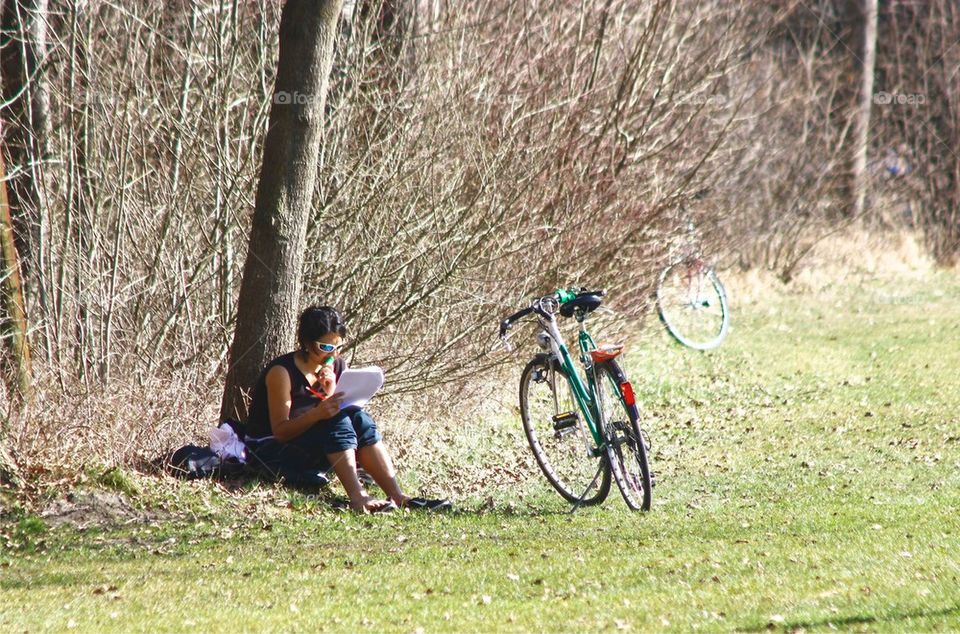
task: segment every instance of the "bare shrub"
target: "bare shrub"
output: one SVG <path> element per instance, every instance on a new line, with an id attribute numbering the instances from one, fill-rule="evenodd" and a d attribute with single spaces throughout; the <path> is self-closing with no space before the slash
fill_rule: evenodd
<path id="1" fill-rule="evenodd" d="M 47 359 L 68 381 L 78 377 L 87 385 L 133 374 L 143 378 L 162 367 L 179 366 L 223 346 L 226 325 L 231 318 L 239 266 L 233 255 L 245 225 L 265 119 L 270 62 L 275 53 L 275 13 L 271 4 L 258 11 L 244 2 L 235 16 L 225 4 L 181 6 L 181 16 L 161 2 L 143 2 L 127 7 L 108 5 L 70 5 L 51 17 L 55 42 L 49 65 L 55 124 L 56 185 L 50 195 L 49 268 L 33 283 L 42 285 L 51 299 L 49 310 L 32 312 Z"/>
<path id="2" fill-rule="evenodd" d="M 738 264 L 741 269 L 760 267 L 774 272 L 783 282 L 790 282 L 805 259 L 820 242 L 856 219 L 844 215 L 851 112 L 854 100 L 849 85 L 852 52 L 840 16 L 831 13 L 832 3 L 823 2 L 813 6 L 765 6 L 755 18 L 769 30 L 756 29 L 764 35 L 731 82 L 743 102 L 737 126 L 732 129 L 724 175 L 713 179 L 716 185 L 707 196 L 706 216 L 713 219 L 725 262 Z"/>
<path id="3" fill-rule="evenodd" d="M 687 203 L 722 175 L 741 105 L 731 81 L 757 36 L 745 30 L 744 8 L 685 0 L 609 0 L 592 12 L 574 4 L 502 1 L 423 6 L 386 22 L 381 2 L 360 3 L 342 29 L 307 254 L 305 299 L 340 305 L 347 313 L 355 361 L 382 363 L 394 395 L 459 381 L 503 360 L 490 354 L 497 319 L 529 298 L 561 286 L 608 287 L 612 304 L 625 315 L 640 316 L 675 227 L 687 223 Z M 156 451 L 211 424 L 229 336 L 273 81 L 279 11 L 276 3 L 171 3 L 143 0 L 124 4 L 70 3 L 51 9 L 48 69 L 53 123 L 46 242 L 50 253 L 31 280 L 50 300 L 32 307 L 43 385 L 36 404 L 14 427 L 14 447 L 21 458 L 59 452 L 68 463 L 90 459 L 127 462 L 135 452 Z"/>
<path id="4" fill-rule="evenodd" d="M 883 3 L 880 11 L 868 167 L 868 199 L 862 218 L 849 215 L 848 161 L 859 69 L 863 22 L 862 3 L 845 0 L 819 0 L 815 2 L 758 4 L 756 15 L 766 39 L 752 51 L 744 72 L 730 80 L 744 100 L 741 116 L 729 142 L 729 178 L 713 179 L 720 187 L 711 190 L 706 215 L 721 225 L 719 243 L 727 249 L 729 262 L 772 270 L 784 281 L 792 280 L 813 251 L 826 239 L 855 225 L 896 231 L 905 226 L 922 230 L 932 252 L 943 262 L 950 262 L 957 250 L 957 120 L 958 14 L 952 3 Z M 723 231 L 722 217 L 730 218 Z"/>
<path id="5" fill-rule="evenodd" d="M 891 199 L 898 210 L 887 218 L 893 222 L 915 224 L 922 230 L 932 254 L 942 263 L 955 263 L 960 246 L 960 89 L 957 72 L 960 67 L 960 10 L 955 3 L 937 0 L 926 4 L 893 3 L 884 7 L 880 15 L 877 92 L 874 99 L 877 123 L 874 128 L 877 159 L 875 173 L 879 191 Z"/>
<path id="6" fill-rule="evenodd" d="M 643 314 L 647 291 L 664 256 L 665 241 L 650 238 L 676 221 L 680 206 L 723 141 L 732 116 L 721 117 L 709 102 L 743 46 L 734 11 L 704 10 L 698 3 L 609 2 L 596 14 L 552 4 L 472 4 L 422 20 L 393 65 L 376 71 L 378 79 L 392 71 L 399 93 L 383 95 L 367 83 L 369 43 L 351 41 L 342 50 L 348 92 L 341 94 L 323 163 L 317 222 L 311 234 L 314 258 L 307 277 L 318 295 L 345 306 L 357 354 L 384 365 L 394 378 L 390 388 L 399 392 L 456 380 L 487 366 L 497 318 L 529 297 L 562 285 L 608 287 L 626 313 Z M 373 33 L 373 29 L 356 28 L 354 34 Z"/>

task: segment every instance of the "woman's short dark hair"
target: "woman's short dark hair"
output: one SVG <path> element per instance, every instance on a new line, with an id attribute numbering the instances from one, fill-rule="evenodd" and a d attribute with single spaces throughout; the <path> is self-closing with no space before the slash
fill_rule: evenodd
<path id="1" fill-rule="evenodd" d="M 301 313 L 299 320 L 297 332 L 298 342 L 303 350 L 306 343 L 316 341 L 328 333 L 337 333 L 342 339 L 346 337 L 347 329 L 342 317 L 335 308 L 327 306 L 310 306 Z"/>

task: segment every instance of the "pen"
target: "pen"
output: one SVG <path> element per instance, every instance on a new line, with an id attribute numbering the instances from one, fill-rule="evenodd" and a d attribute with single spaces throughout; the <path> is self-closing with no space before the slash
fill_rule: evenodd
<path id="1" fill-rule="evenodd" d="M 315 390 L 310 386 L 306 386 L 308 387 L 306 388 L 310 393 L 316 397 L 321 400 L 325 400 L 327 397 L 326 395 L 319 392 Z"/>

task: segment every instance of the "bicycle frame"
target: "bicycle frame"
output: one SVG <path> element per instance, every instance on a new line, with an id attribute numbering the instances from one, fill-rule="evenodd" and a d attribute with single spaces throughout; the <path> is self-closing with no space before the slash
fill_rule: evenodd
<path id="1" fill-rule="evenodd" d="M 580 410 L 584 414 L 589 431 L 596 445 L 593 450 L 600 451 L 606 442 L 600 432 L 599 412 L 596 407 L 597 384 L 590 352 L 596 349 L 596 344 L 584 327 L 584 315 L 578 315 L 577 319 L 580 325 L 578 338 L 581 360 L 587 374 L 587 381 L 586 385 L 574 365 L 570 352 L 560 331 L 554 314 L 549 314 L 549 319 L 545 319 L 543 315 L 538 315 L 538 322 L 543 330 L 548 336 L 553 355 L 560 363 Z"/>
<path id="2" fill-rule="evenodd" d="M 536 313 L 539 329 L 537 340 L 543 351 L 528 362 L 521 376 L 520 389 L 521 416 L 525 432 L 539 466 L 552 486 L 576 508 L 584 504 L 598 504 L 606 497 L 613 478 L 631 510 L 650 510 L 652 484 L 644 435 L 638 424 L 639 416 L 632 386 L 621 368 L 612 361 L 622 350 L 622 346 L 599 349 L 584 323 L 588 314 L 600 307 L 604 291 L 563 289 L 534 300 L 529 306 L 500 321 L 500 338 L 508 352 L 507 334 L 512 325 L 523 318 Z M 578 372 L 571 352 L 558 326 L 557 314 L 566 318 L 575 317 L 579 325 L 578 348 L 585 376 Z M 540 384 L 546 381 L 553 400 L 552 428 L 539 407 L 533 419 L 530 407 L 532 381 Z M 581 444 L 596 472 L 588 485 L 576 461 Z M 557 386 L 557 375 L 562 370 L 571 394 L 562 393 L 562 383 Z M 541 392 L 533 395 L 534 404 L 546 405 Z M 615 412 L 617 401 L 625 408 L 623 420 Z M 576 432 L 568 441 L 562 438 L 569 432 Z M 606 383 L 609 379 L 611 394 L 607 394 Z"/>

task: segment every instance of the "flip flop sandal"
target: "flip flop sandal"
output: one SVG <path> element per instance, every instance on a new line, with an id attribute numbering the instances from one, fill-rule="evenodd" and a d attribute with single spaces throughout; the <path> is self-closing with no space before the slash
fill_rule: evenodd
<path id="1" fill-rule="evenodd" d="M 415 497 L 406 501 L 401 507 L 413 510 L 418 510 L 435 512 L 452 510 L 453 506 L 451 502 L 447 499 L 430 499 L 419 497 Z"/>

